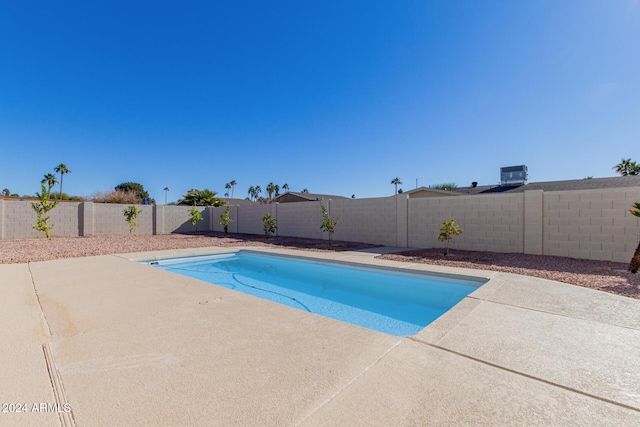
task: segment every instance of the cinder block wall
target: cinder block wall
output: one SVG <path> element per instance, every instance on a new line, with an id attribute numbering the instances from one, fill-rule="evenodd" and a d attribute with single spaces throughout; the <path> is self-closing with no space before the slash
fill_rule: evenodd
<path id="1" fill-rule="evenodd" d="M 455 196 L 409 199 L 404 195 L 385 198 L 323 201 L 331 216 L 340 218 L 333 238 L 340 240 L 395 246 L 422 248 L 445 247 L 437 239 L 443 218 L 452 216 L 465 232 L 455 239 L 454 249 L 539 254 L 629 262 L 640 238 L 640 219 L 628 213 L 634 201 L 640 201 L 640 188 L 622 189 L 548 192 L 527 191 L 523 193 L 469 196 Z M 233 221 L 228 230 L 232 233 L 263 234 L 262 217 L 267 212 L 278 220 L 277 235 L 323 239 L 329 238 L 320 228 L 322 216 L 318 201 L 250 206 L 232 206 L 230 215 Z M 124 205 L 63 202 L 50 213 L 54 236 L 77 236 L 130 234 L 123 214 Z M 195 231 L 195 227 L 189 223 L 189 207 L 137 205 L 142 211 L 136 234 L 158 234 Z M 0 200 L 0 239 L 41 238 L 44 234 L 33 229 L 37 217 L 29 202 Z M 203 221 L 198 223 L 198 231 L 223 231 L 218 219 L 225 208 L 202 207 Z"/>
<path id="2" fill-rule="evenodd" d="M 614 189 L 605 191 L 595 190 L 548 192 L 544 192 L 544 254 L 577 258 L 629 262 L 638 244 L 640 237 L 640 219 L 630 214 L 629 210 L 634 202 L 640 201 L 640 189 Z"/>
<path id="3" fill-rule="evenodd" d="M 224 226 L 220 224 L 220 216 L 226 211 L 227 207 L 223 206 L 224 207 L 213 207 L 209 208 L 211 216 L 211 231 L 224 232 Z M 230 206 L 229 216 L 232 222 L 228 226 L 228 233 L 237 233 L 238 221 L 238 206 Z M 261 225 L 261 218 L 260 223 Z"/>
<path id="4" fill-rule="evenodd" d="M 395 196 L 394 197 L 380 198 L 346 200 L 342 199 L 329 201 L 330 217 L 338 217 L 340 223 L 335 227 L 334 240 L 350 241 L 393 246 L 397 246 L 397 206 Z"/>
<path id="5" fill-rule="evenodd" d="M 322 212 L 320 206 L 320 202 L 299 202 L 297 203 L 283 203 L 277 205 L 278 233 L 279 236 L 285 236 L 300 237 L 318 239 L 329 238 L 322 231 L 320 227 L 322 220 Z"/>
<path id="6" fill-rule="evenodd" d="M 79 212 L 78 208 L 80 203 L 76 202 L 62 202 L 55 209 L 51 211 L 51 222 L 55 224 L 54 228 L 52 232 L 52 236 L 59 237 L 78 237 L 80 224 L 79 221 Z M 36 215 L 34 210 L 34 224 Z"/>
<path id="7" fill-rule="evenodd" d="M 437 240 L 443 220 L 452 217 L 463 230 L 463 234 L 455 237 L 452 248 L 456 249 L 501 252 L 511 252 L 522 253 L 524 249 L 524 194 L 500 194 L 493 196 L 452 196 L 446 197 L 409 199 L 408 218 L 408 247 L 429 248 L 446 246 Z"/>
<path id="8" fill-rule="evenodd" d="M 264 204 L 266 205 L 246 206 L 239 206 L 238 208 L 237 223 L 236 224 L 238 233 L 255 234 L 264 234 L 262 223 L 262 217 L 268 212 L 272 217 L 276 217 L 276 204 Z M 277 224 L 278 228 L 282 225 L 279 221 Z"/>
<path id="9" fill-rule="evenodd" d="M 31 205 L 31 201 L 2 201 L 3 208 L 2 221 L 2 239 L 9 239 L 32 238 L 45 237 L 44 233 L 33 229 L 36 222 L 37 216 Z M 54 225 L 51 235 L 57 237 L 75 237 L 79 235 L 78 202 L 62 202 L 56 208 L 49 212 L 50 219 L 48 223 Z"/>
<path id="10" fill-rule="evenodd" d="M 189 221 L 190 217 L 189 210 L 192 208 L 188 206 L 178 206 L 170 205 L 168 206 L 157 206 L 157 217 L 156 234 L 185 233 L 196 231 L 196 227 Z M 197 231 L 210 231 L 209 216 L 206 207 L 197 207 L 203 216 L 203 220 L 198 222 L 197 227 Z"/>
<path id="11" fill-rule="evenodd" d="M 93 204 L 93 235 L 118 235 L 129 234 L 129 225 L 124 215 L 124 210 L 130 205 L 122 204 Z M 136 205 L 137 208 L 143 210 L 137 217 L 138 226 L 133 234 L 139 235 L 149 235 L 153 234 L 153 206 L 149 205 Z"/>

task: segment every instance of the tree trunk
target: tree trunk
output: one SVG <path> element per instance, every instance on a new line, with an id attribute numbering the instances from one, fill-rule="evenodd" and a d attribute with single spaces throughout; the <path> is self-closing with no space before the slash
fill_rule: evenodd
<path id="1" fill-rule="evenodd" d="M 629 266 L 628 270 L 635 274 L 640 268 L 640 242 L 639 242 Z"/>

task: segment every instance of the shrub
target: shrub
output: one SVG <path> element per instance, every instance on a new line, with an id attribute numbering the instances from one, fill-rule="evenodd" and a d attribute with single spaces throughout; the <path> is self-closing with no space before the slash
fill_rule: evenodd
<path id="1" fill-rule="evenodd" d="M 446 190 L 453 190 L 457 188 L 457 184 L 455 183 L 439 183 L 441 184 L 436 184 L 431 187 L 435 189 Z"/>
<path id="2" fill-rule="evenodd" d="M 628 268 L 629 271 L 635 274 L 640 268 L 640 242 L 636 249 Z M 628 210 L 631 214 L 637 217 L 640 217 L 640 202 L 634 202 L 632 209 Z"/>
<path id="3" fill-rule="evenodd" d="M 330 217 L 327 210 L 324 205 L 323 206 L 321 202 L 320 205 L 322 212 L 323 219 L 320 228 L 325 232 L 329 232 L 329 241 L 332 241 L 333 234 L 335 230 L 335 226 L 339 223 L 337 217 L 335 218 Z"/>
<path id="4" fill-rule="evenodd" d="M 226 210 L 220 216 L 220 218 L 219 225 L 223 225 L 225 235 L 228 231 L 228 225 L 234 221 L 230 218 L 230 211 L 231 209 L 229 205 L 227 204 Z"/>
<path id="5" fill-rule="evenodd" d="M 103 192 L 96 191 L 87 199 L 95 203 L 101 203 L 124 204 L 136 204 L 140 203 L 139 197 L 137 196 L 135 192 L 130 191 L 118 190 L 113 191 Z"/>
<path id="6" fill-rule="evenodd" d="M 448 220 L 445 218 L 442 225 L 438 239 L 439 241 L 447 243 L 446 248 L 445 255 L 449 254 L 450 243 L 453 243 L 453 235 L 461 235 L 463 231 L 460 227 L 456 225 L 453 219 Z"/>
<path id="7" fill-rule="evenodd" d="M 134 230 L 138 226 L 137 219 L 138 214 L 142 213 L 142 210 L 133 205 L 132 205 L 124 209 L 124 215 L 129 225 L 129 229 L 130 235 Z"/>
<path id="8" fill-rule="evenodd" d="M 37 214 L 37 218 L 36 223 L 33 227 L 35 230 L 44 232 L 47 239 L 51 239 L 50 232 L 54 228 L 54 224 L 49 224 L 48 222 L 50 218 L 47 214 L 59 204 L 59 200 L 50 200 L 50 196 L 52 185 L 45 186 L 46 181 L 42 181 L 41 186 L 42 192 L 36 194 L 40 201 L 37 203 L 31 203 L 32 207 Z"/>
<path id="9" fill-rule="evenodd" d="M 196 210 L 196 206 L 194 206 L 188 211 L 190 216 L 189 221 L 191 224 L 195 226 L 197 233 L 197 222 L 203 220 L 203 217 L 201 213 L 197 208 Z"/>
<path id="10" fill-rule="evenodd" d="M 276 223 L 277 222 L 276 218 L 271 217 L 268 213 L 262 217 L 263 227 L 264 232 L 267 239 L 269 238 L 271 234 L 274 234 L 277 228 Z"/>
<path id="11" fill-rule="evenodd" d="M 178 201 L 177 205 L 196 206 L 212 206 L 216 207 L 224 205 L 224 202 L 220 199 L 216 197 L 217 193 L 207 189 L 200 190 L 196 189 L 191 189 Z"/>
<path id="12" fill-rule="evenodd" d="M 113 189 L 116 191 L 121 191 L 129 193 L 132 193 L 136 195 L 136 201 L 133 203 L 139 204 L 143 203 L 143 200 L 146 199 L 148 204 L 155 204 L 155 200 L 151 198 L 146 190 L 145 190 L 143 185 L 138 183 L 132 182 L 126 182 L 118 185 Z"/>

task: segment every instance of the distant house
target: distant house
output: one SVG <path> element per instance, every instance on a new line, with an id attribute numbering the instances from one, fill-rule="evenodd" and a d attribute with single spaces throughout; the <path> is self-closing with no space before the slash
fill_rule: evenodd
<path id="1" fill-rule="evenodd" d="M 640 176 L 619 176 L 621 177 L 597 178 L 572 180 L 539 182 L 533 182 L 517 185 L 498 185 L 461 187 L 455 188 L 454 192 L 459 195 L 464 194 L 484 194 L 507 193 L 517 193 L 532 190 L 557 191 L 604 189 L 640 187 Z"/>
<path id="2" fill-rule="evenodd" d="M 409 198 L 419 198 L 432 197 L 453 196 L 466 195 L 463 193 L 458 193 L 456 188 L 454 191 L 431 188 L 425 187 L 418 187 L 420 188 L 405 191 L 401 194 L 405 194 L 409 196 Z"/>
<path id="3" fill-rule="evenodd" d="M 403 192 L 411 198 L 436 197 L 449 196 L 474 195 L 480 195 L 500 193 L 518 193 L 531 190 L 558 191 L 602 189 L 640 187 L 640 176 L 619 176 L 621 177 L 598 178 L 558 181 L 536 182 L 517 184 L 491 185 L 478 185 L 466 187 L 457 187 L 452 190 L 443 190 L 432 188 L 423 187 Z"/>
<path id="4" fill-rule="evenodd" d="M 245 199 L 233 198 L 225 198 L 218 198 L 221 200 L 226 204 L 228 204 L 231 206 L 239 206 L 256 205 L 259 203 L 257 202 Z"/>
<path id="5" fill-rule="evenodd" d="M 273 199 L 273 202 L 281 203 L 300 202 L 326 200 L 331 199 L 335 200 L 338 199 L 349 199 L 346 197 L 334 195 L 320 194 L 305 193 L 299 192 L 287 192 Z"/>

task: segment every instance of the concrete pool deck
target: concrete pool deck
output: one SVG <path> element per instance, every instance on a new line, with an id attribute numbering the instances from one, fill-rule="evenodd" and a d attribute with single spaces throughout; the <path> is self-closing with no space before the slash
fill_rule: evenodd
<path id="1" fill-rule="evenodd" d="M 562 283 L 511 274 L 404 263 L 374 259 L 379 249 L 328 253 L 264 248 L 260 251 L 420 271 L 485 278 L 490 280 L 418 335 L 403 339 L 343 323 L 130 261 L 136 259 L 228 252 L 232 248 L 202 248 L 100 256 L 0 266 L 0 367 L 0 404 L 26 404 L 26 413 L 0 412 L 0 425 L 122 425 L 471 425 L 640 425 L 640 301 Z M 61 413 L 50 412 L 54 403 L 60 404 Z"/>

